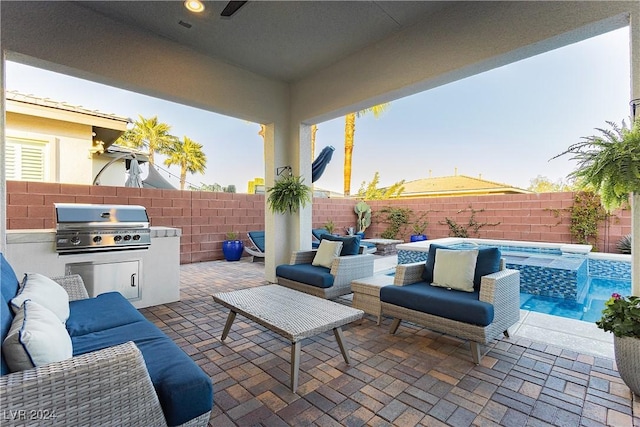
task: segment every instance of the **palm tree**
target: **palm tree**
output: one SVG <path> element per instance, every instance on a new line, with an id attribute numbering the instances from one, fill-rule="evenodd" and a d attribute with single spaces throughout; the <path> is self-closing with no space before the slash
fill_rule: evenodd
<path id="1" fill-rule="evenodd" d="M 147 119 L 139 115 L 139 119 L 134 123 L 134 127 L 130 130 L 124 133 L 116 142 L 117 144 L 134 148 L 144 148 L 148 150 L 149 154 L 149 163 L 154 165 L 154 152 L 165 154 L 165 151 L 178 139 L 169 133 L 171 128 L 168 124 L 159 122 L 157 116 Z"/>
<path id="2" fill-rule="evenodd" d="M 202 150 L 203 146 L 185 136 L 183 141 L 175 139 L 165 152 L 169 156 L 164 162 L 165 166 L 179 165 L 181 169 L 180 174 L 180 189 L 183 190 L 185 185 L 187 172 L 192 173 L 204 173 L 206 166 L 206 156 Z"/>
<path id="3" fill-rule="evenodd" d="M 377 118 L 390 107 L 390 103 L 384 103 L 356 112 L 345 115 L 345 145 L 344 168 L 344 196 L 350 196 L 352 164 L 352 154 L 354 145 L 355 125 L 356 118 L 368 113 L 372 112 L 375 118 Z"/>

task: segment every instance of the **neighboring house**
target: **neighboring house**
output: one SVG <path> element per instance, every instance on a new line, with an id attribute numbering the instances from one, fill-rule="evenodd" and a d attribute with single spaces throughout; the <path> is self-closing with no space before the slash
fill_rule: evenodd
<path id="1" fill-rule="evenodd" d="M 111 145 L 126 130 L 131 120 L 125 117 L 94 111 L 64 103 L 22 94 L 14 91 L 6 91 L 6 151 L 4 156 L 6 164 L 6 179 L 92 185 L 100 171 L 99 184 L 104 185 L 123 186 L 126 179 L 125 169 L 126 165 L 124 157 L 131 157 L 131 150 Z M 146 161 L 148 157 L 138 152 L 138 160 Z M 113 159 L 117 159 L 110 167 L 104 168 Z"/>
<path id="2" fill-rule="evenodd" d="M 533 192 L 504 184 L 485 180 L 478 178 L 455 174 L 457 175 L 451 176 L 428 178 L 411 181 L 404 183 L 404 190 L 398 198 L 415 198 L 457 196 L 482 195 L 515 194 L 527 194 Z"/>

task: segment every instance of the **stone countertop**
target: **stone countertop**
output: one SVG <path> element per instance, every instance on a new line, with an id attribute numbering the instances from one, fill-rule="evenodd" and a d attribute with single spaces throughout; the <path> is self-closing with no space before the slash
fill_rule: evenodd
<path id="1" fill-rule="evenodd" d="M 14 229 L 12 230 L 7 230 L 7 243 L 40 243 L 55 242 L 56 229 Z M 150 226 L 150 232 L 151 238 L 181 237 L 181 229 L 177 228 L 157 226 Z"/>

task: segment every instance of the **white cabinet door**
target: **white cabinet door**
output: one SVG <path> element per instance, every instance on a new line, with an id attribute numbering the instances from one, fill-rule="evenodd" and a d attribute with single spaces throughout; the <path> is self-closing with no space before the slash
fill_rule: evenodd
<path id="1" fill-rule="evenodd" d="M 106 292 L 117 291 L 130 300 L 141 299 L 140 274 L 141 270 L 140 266 L 141 260 L 132 260 L 127 261 L 108 263 L 85 263 L 67 264 L 66 271 L 70 274 L 78 274 L 82 277 L 88 292 L 91 298 Z"/>

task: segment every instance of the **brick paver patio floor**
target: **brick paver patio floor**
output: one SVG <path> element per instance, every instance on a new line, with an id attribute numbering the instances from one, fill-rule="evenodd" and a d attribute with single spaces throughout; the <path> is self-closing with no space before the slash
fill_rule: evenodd
<path id="1" fill-rule="evenodd" d="M 181 266 L 181 301 L 140 310 L 143 314 L 161 328 L 211 376 L 214 386 L 214 407 L 209 424 L 215 426 L 364 426 L 606 426 L 640 427 L 640 398 L 633 399 L 630 391 L 619 378 L 613 361 L 570 351 L 521 338 L 505 339 L 493 342 L 479 367 L 472 363 L 468 343 L 403 322 L 396 335 L 388 335 L 391 318 L 385 318 L 379 327 L 374 318 L 366 315 L 364 320 L 343 327 L 345 338 L 351 350 L 352 366 L 345 364 L 331 331 L 304 341 L 301 356 L 300 384 L 296 395 L 289 390 L 290 344 L 276 334 L 240 316 L 236 320 L 225 343 L 219 340 L 229 311 L 213 301 L 211 293 L 265 285 L 263 263 L 213 261 Z M 350 299 L 338 299 L 341 303 L 350 304 Z"/>

